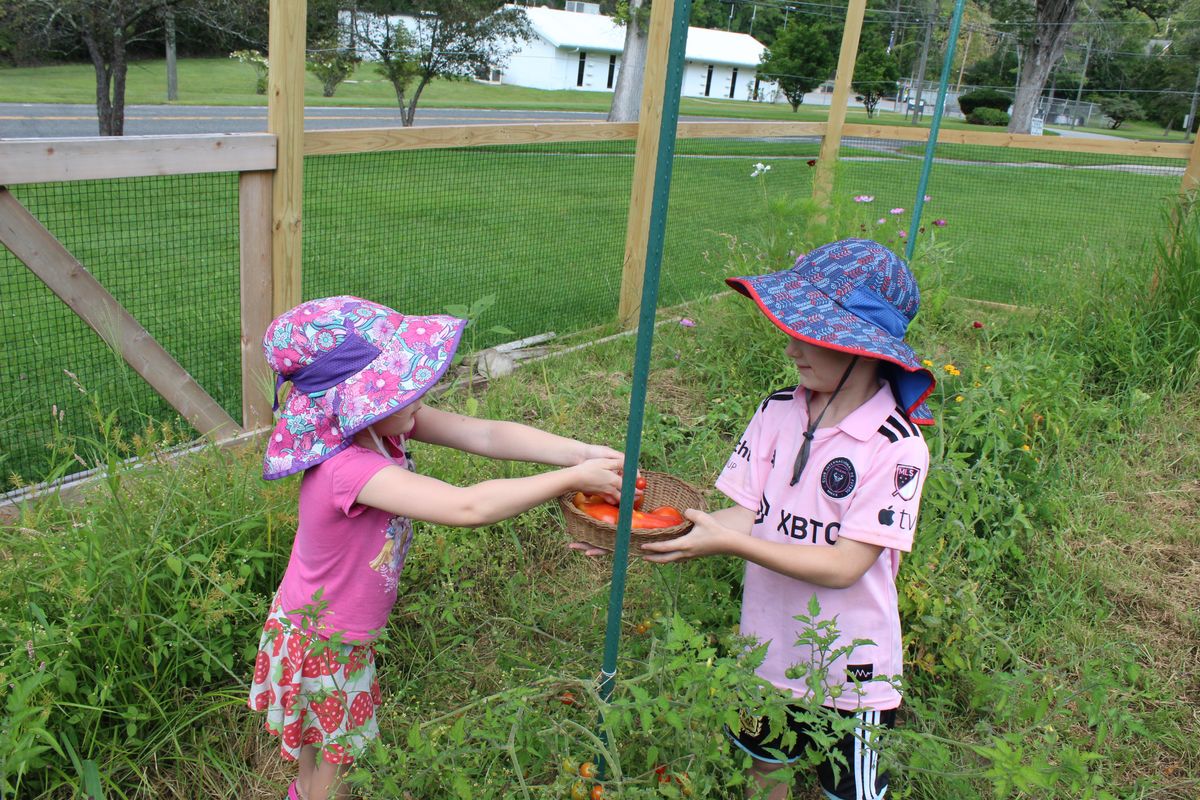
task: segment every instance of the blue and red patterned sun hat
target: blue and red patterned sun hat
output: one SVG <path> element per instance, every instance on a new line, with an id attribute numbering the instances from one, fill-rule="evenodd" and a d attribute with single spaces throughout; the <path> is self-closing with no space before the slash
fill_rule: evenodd
<path id="1" fill-rule="evenodd" d="M 276 409 L 279 389 L 288 380 L 294 385 L 279 413 L 279 419 L 269 439 L 264 460 L 264 479 L 278 479 L 319 464 L 349 446 L 355 433 L 416 401 L 440 379 L 450 364 L 467 321 L 452 316 L 405 316 L 387 307 L 350 295 L 309 300 L 277 317 L 267 328 L 263 344 L 268 363 L 276 373 Z"/>
<path id="2" fill-rule="evenodd" d="M 774 324 L 789 335 L 822 347 L 878 359 L 896 367 L 885 370 L 901 405 L 914 422 L 931 425 L 934 417 L 925 402 L 937 384 L 931 372 L 923 367 L 912 349 L 902 340 L 919 307 L 919 292 L 914 276 L 900 257 L 874 240 L 845 239 L 821 246 L 798 258 L 793 268 L 763 275 L 729 278 L 726 283 L 752 299 Z"/>

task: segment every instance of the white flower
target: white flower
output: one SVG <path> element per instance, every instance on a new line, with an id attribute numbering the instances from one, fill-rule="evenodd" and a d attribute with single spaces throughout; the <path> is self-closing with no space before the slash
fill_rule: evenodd
<path id="1" fill-rule="evenodd" d="M 752 178 L 757 177 L 765 173 L 771 169 L 771 167 L 760 162 L 759 162 L 754 165 L 754 171 L 751 176 Z"/>

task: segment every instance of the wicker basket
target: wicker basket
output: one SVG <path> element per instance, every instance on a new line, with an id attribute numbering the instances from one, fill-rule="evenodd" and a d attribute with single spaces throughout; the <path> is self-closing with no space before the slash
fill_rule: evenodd
<path id="1" fill-rule="evenodd" d="M 674 506 L 681 511 L 688 508 L 704 510 L 704 501 L 700 492 L 685 482 L 669 474 L 642 470 L 641 474 L 646 480 L 643 508 L 647 510 L 666 505 Z M 614 551 L 616 540 L 616 525 L 599 521 L 589 516 L 577 508 L 573 502 L 575 490 L 559 496 L 558 501 L 563 513 L 567 533 L 572 541 L 578 541 Z M 647 529 L 632 529 L 630 535 L 630 552 L 641 553 L 640 543 L 674 539 L 687 533 L 694 525 L 686 519 L 682 524 L 667 528 Z"/>

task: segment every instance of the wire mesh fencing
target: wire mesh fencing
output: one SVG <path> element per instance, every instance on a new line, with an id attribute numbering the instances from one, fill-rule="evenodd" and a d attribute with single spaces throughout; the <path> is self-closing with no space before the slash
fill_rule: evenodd
<path id="1" fill-rule="evenodd" d="M 305 163 L 302 293 L 305 299 L 341 293 L 361 295 L 409 313 L 430 314 L 475 305 L 479 313 L 465 343 L 471 349 L 552 331 L 563 335 L 614 321 L 620 292 L 635 142 L 606 140 L 430 149 L 308 157 Z M 1179 189 L 1184 160 L 959 144 L 937 145 L 919 237 L 936 241 L 949 259 L 949 290 L 962 297 L 1023 305 L 1057 297 L 1132 252 L 1148 252 Z M 238 420 L 241 406 L 237 177 L 225 174 L 18 186 L 12 191 L 228 413 Z M 0 252 L 1 334 L 13 353 L 0 362 L 0 379 L 9 390 L 0 401 L 0 468 L 16 482 L 44 481 L 56 463 L 47 446 L 59 433 L 76 436 L 83 460 L 59 469 L 85 469 L 107 424 L 131 433 L 178 415 L 24 266 L 4 249 Z M 784 268 L 808 243 L 796 237 L 811 199 L 819 139 L 815 137 L 679 138 L 676 149 L 661 271 L 660 305 L 669 306 L 724 290 L 727 275 Z M 925 143 L 899 139 L 851 138 L 843 140 L 833 191 L 841 235 L 860 235 L 904 248 L 923 159 Z"/>
<path id="2" fill-rule="evenodd" d="M 241 382 L 239 360 L 238 194 L 235 174 L 141 178 L 13 186 L 13 195 L 75 256 L 109 293 L 236 419 L 241 416 Z M 9 484 L 44 480 L 55 471 L 93 468 L 107 450 L 101 439 L 127 438 L 160 421 L 178 422 L 178 415 L 101 338 L 5 248 L 0 249 L 0 336 L 9 350 L 0 363 L 0 453 L 0 467 Z M 51 451 L 52 443 L 71 437 L 79 459 L 62 465 Z"/>

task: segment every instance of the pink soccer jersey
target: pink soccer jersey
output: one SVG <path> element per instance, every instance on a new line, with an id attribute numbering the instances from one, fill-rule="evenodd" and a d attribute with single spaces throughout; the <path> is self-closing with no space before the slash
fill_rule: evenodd
<path id="1" fill-rule="evenodd" d="M 895 579 L 902 551 L 911 551 L 922 487 L 928 470 L 929 452 L 919 428 L 903 416 L 888 385 L 835 426 L 816 429 L 808 462 L 798 483 L 790 487 L 792 467 L 809 421 L 805 390 L 798 388 L 775 392 L 761 404 L 715 485 L 738 505 L 757 511 L 751 535 L 771 541 L 810 547 L 830 547 L 842 536 L 886 548 L 858 582 L 845 589 L 825 588 L 746 563 L 740 633 L 770 644 L 758 676 L 800 697 L 810 694 L 803 679 L 789 679 L 785 673 L 793 664 L 812 663 L 819 655 L 794 645 L 802 624 L 793 617 L 806 613 L 813 594 L 820 602 L 821 619 L 834 619 L 840 634 L 835 650 L 857 639 L 872 640 L 829 664 L 825 683 L 843 690 L 831 704 L 843 710 L 896 708 L 901 696 L 890 680 L 898 681 L 902 671 L 902 644 Z"/>

